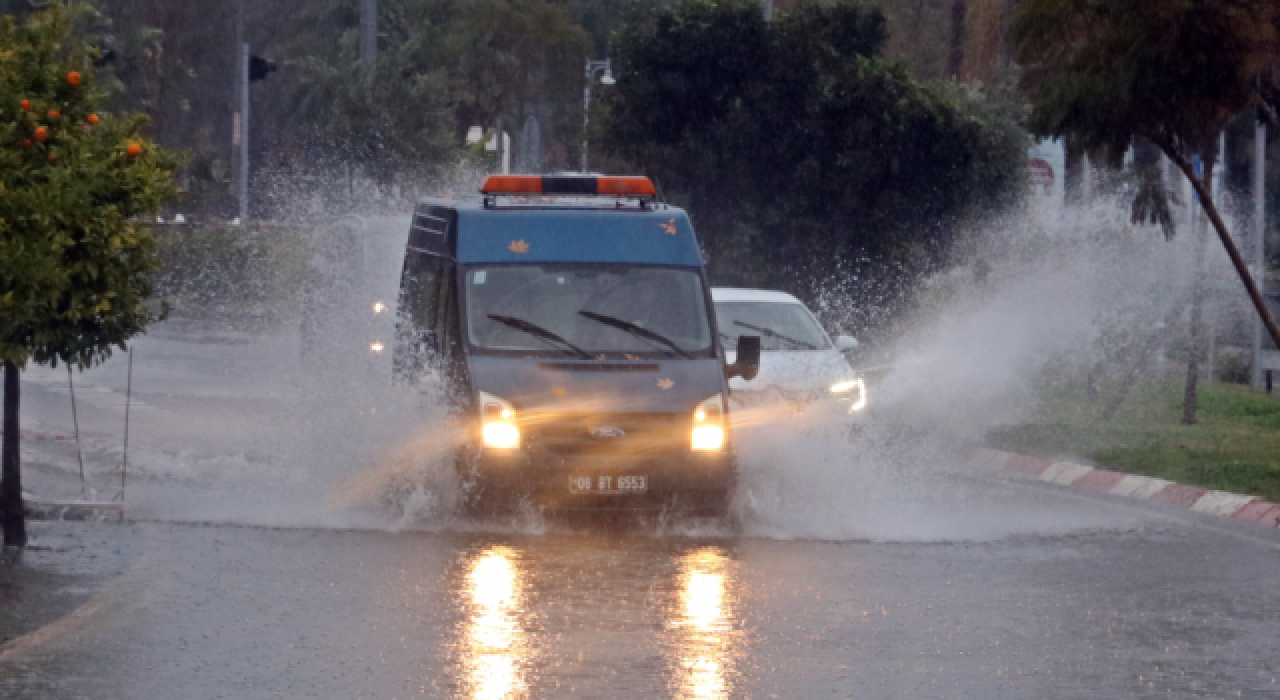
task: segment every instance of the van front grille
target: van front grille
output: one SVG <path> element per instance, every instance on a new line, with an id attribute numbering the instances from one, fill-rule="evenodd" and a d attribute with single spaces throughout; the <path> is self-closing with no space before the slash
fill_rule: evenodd
<path id="1" fill-rule="evenodd" d="M 689 417 L 681 414 L 598 414 L 594 415 L 559 415 L 542 419 L 532 417 L 526 430 L 532 447 L 563 456 L 580 455 L 636 455 L 653 453 L 689 447 Z"/>

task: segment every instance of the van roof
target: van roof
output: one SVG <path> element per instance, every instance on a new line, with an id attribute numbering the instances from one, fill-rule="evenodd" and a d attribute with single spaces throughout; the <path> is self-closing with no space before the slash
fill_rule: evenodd
<path id="1" fill-rule="evenodd" d="M 432 234 L 439 235 L 460 263 L 577 262 L 603 262 L 700 266 L 704 263 L 691 225 L 684 210 L 662 204 L 650 207 L 608 208 L 535 204 L 514 206 L 487 207 L 479 197 L 461 199 L 424 198 L 419 204 L 413 228 L 422 230 L 420 236 L 411 234 L 410 247 L 420 247 L 427 251 L 438 250 L 427 238 Z M 433 218 L 419 224 L 419 217 Z M 442 210 L 452 210 L 447 216 Z"/>
<path id="2" fill-rule="evenodd" d="M 780 291 L 721 287 L 712 287 L 713 302 L 759 302 L 786 303 L 804 305 L 801 301 L 789 294 Z"/>

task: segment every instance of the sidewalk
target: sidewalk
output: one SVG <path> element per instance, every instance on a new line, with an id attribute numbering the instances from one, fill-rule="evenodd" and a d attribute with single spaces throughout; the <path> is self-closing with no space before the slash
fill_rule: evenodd
<path id="1" fill-rule="evenodd" d="M 86 602 L 124 571 L 142 549 L 142 534 L 135 525 L 117 523 L 28 521 L 29 544 L 25 551 L 6 551 L 0 559 L 0 648 L 14 640 L 70 613 Z"/>

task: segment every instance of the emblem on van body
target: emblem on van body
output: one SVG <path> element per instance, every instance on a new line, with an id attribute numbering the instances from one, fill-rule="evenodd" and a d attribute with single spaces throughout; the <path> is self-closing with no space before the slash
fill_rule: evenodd
<path id="1" fill-rule="evenodd" d="M 660 225 L 668 235 L 675 235 L 677 232 L 677 227 L 674 218 L 672 218 L 666 223 L 660 223 Z"/>
<path id="2" fill-rule="evenodd" d="M 657 386 L 662 389 L 665 390 L 672 388 L 674 385 L 674 381 L 668 378 L 660 378 L 657 382 Z"/>
<path id="3" fill-rule="evenodd" d="M 590 431 L 590 435 L 595 438 L 602 439 L 612 439 L 624 437 L 626 434 L 624 430 L 613 426 L 600 426 Z"/>
<path id="4" fill-rule="evenodd" d="M 528 252 L 530 248 L 530 244 L 522 239 L 520 240 L 512 240 L 508 247 L 510 251 L 519 254 L 523 254 Z"/>

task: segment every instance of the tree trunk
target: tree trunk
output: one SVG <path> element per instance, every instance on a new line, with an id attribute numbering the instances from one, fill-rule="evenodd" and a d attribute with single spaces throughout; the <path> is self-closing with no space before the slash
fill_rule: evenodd
<path id="1" fill-rule="evenodd" d="M 1280 347 L 1280 327 L 1270 312 L 1238 248 L 1231 237 L 1218 211 L 1203 182 L 1196 177 L 1192 165 L 1166 142 L 1160 144 L 1162 149 L 1187 177 L 1200 198 L 1205 211 L 1213 225 L 1259 316 L 1273 341 Z"/>
<path id="2" fill-rule="evenodd" d="M 0 517 L 3 521 L 4 547 L 25 547 L 27 542 L 20 472 L 20 375 L 18 367 L 10 361 L 4 361 L 4 395 L 3 418 L 2 475 L 0 486 Z"/>
<path id="3" fill-rule="evenodd" d="M 1100 360 L 1091 364 L 1086 377 L 1086 399 L 1089 404 L 1095 404 L 1100 399 L 1099 378 L 1102 374 L 1104 368 Z"/>
<path id="4" fill-rule="evenodd" d="M 1200 360 L 1204 352 L 1203 343 L 1204 332 L 1203 313 L 1205 290 L 1205 251 L 1207 235 L 1201 216 L 1196 216 L 1192 226 L 1196 249 L 1192 299 L 1190 314 L 1187 372 L 1185 384 L 1183 414 L 1181 420 L 1182 425 L 1194 425 L 1197 421 L 1196 415 L 1198 406 L 1198 377 L 1200 369 Z"/>

